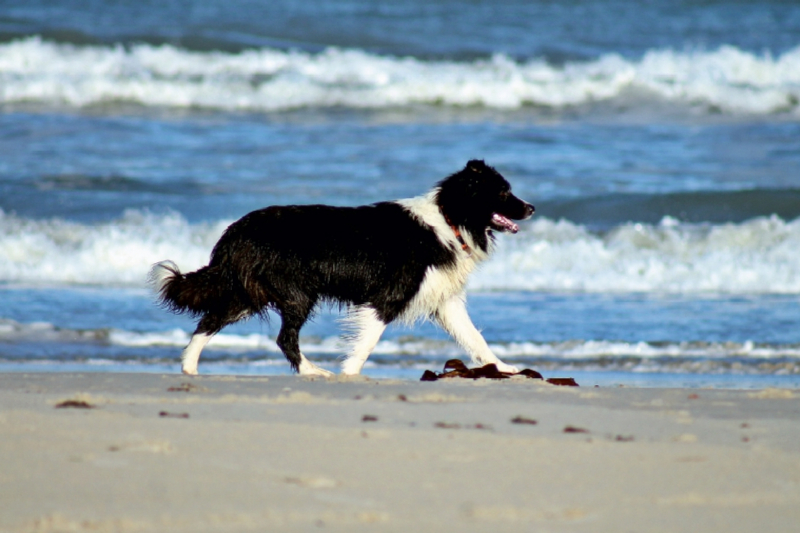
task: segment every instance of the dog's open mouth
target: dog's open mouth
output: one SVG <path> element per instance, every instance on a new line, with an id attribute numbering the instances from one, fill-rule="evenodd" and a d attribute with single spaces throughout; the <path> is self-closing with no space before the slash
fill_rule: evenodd
<path id="1" fill-rule="evenodd" d="M 503 232 L 517 233 L 519 230 L 519 226 L 506 217 L 498 213 L 493 213 L 491 220 L 491 224 L 492 228 L 497 230 Z"/>

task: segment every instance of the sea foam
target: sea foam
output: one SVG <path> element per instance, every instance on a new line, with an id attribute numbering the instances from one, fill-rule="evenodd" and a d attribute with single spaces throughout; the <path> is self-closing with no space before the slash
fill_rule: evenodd
<path id="1" fill-rule="evenodd" d="M 471 279 L 470 288 L 476 290 L 527 290 L 605 292 L 722 293 L 800 293 L 800 258 L 796 252 L 800 247 L 800 218 L 788 223 L 774 216 L 757 218 L 738 224 L 686 224 L 667 216 L 657 225 L 627 223 L 602 234 L 592 233 L 582 226 L 564 220 L 556 221 L 541 218 L 530 224 L 517 237 L 504 239 L 492 260 Z"/>
<path id="2" fill-rule="evenodd" d="M 60 219 L 32 220 L 5 213 L 0 209 L 0 281 L 39 284 L 72 284 L 140 286 L 146 281 L 146 275 L 153 263 L 167 259 L 175 260 L 183 270 L 190 271 L 207 264 L 210 251 L 231 221 L 191 225 L 178 214 L 157 215 L 130 209 L 120 218 L 110 222 L 88 225 Z"/>
<path id="3" fill-rule="evenodd" d="M 726 361 L 730 364 L 757 366 L 766 363 L 778 365 L 771 370 L 798 373 L 800 369 L 796 364 L 800 354 L 800 344 L 765 344 L 751 342 L 634 342 L 599 340 L 570 340 L 553 342 L 492 342 L 489 347 L 500 357 L 511 360 L 559 361 L 563 363 L 603 365 L 611 367 L 641 364 L 648 361 L 669 366 L 671 360 L 687 363 L 686 370 L 692 371 L 691 365 L 705 361 Z M 136 348 L 181 348 L 189 342 L 190 333 L 178 329 L 163 331 L 131 331 L 115 329 L 77 330 L 63 328 L 47 323 L 22 323 L 0 318 L 0 342 L 24 341 L 42 343 L 98 344 Z M 408 362 L 407 356 L 418 358 L 421 362 L 465 357 L 463 351 L 454 341 L 406 337 L 380 341 L 373 351 L 372 364 L 398 364 L 399 359 Z M 230 334 L 223 332 L 213 337 L 207 349 L 226 352 L 235 360 L 245 354 L 283 361 L 283 356 L 273 338 L 262 334 Z M 335 358 L 346 352 L 346 347 L 338 336 L 319 339 L 301 339 L 301 347 L 305 353 Z M 131 352 L 130 358 L 138 358 L 143 355 Z"/>
<path id="4" fill-rule="evenodd" d="M 678 51 L 658 48 L 634 59 L 610 53 L 591 60 L 555 65 L 541 59 L 516 61 L 503 54 L 468 62 L 426 61 L 411 57 L 382 56 L 355 49 L 329 48 L 316 54 L 265 48 L 232 53 L 189 51 L 168 45 L 82 46 L 55 43 L 32 37 L 0 45 L 0 103 L 31 103 L 80 107 L 118 102 L 150 106 L 267 112 L 312 107 L 388 108 L 424 104 L 514 109 L 529 105 L 559 108 L 615 99 L 633 92 L 671 102 L 696 105 L 715 111 L 762 114 L 780 112 L 800 114 L 800 46 L 773 57 L 768 54 L 755 54 L 727 45 L 715 50 Z"/>
<path id="5" fill-rule="evenodd" d="M 775 216 L 757 218 L 734 224 L 688 224 L 666 216 L 659 224 L 626 223 L 599 234 L 571 221 L 540 218 L 525 224 L 517 235 L 499 235 L 497 253 L 470 278 L 469 290 L 703 293 L 800 293 L 800 219 L 787 222 Z M 117 220 L 89 225 L 60 219 L 32 220 L 0 212 L 0 282 L 23 284 L 126 286 L 144 287 L 151 264 L 168 259 L 175 261 L 185 273 L 207 264 L 211 249 L 232 220 L 192 224 L 176 213 L 160 214 L 131 210 Z"/>

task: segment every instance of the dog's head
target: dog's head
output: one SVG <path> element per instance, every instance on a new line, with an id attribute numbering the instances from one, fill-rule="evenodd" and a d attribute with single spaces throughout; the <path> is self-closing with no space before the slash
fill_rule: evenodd
<path id="1" fill-rule="evenodd" d="M 460 171 L 441 181 L 438 185 L 437 203 L 449 224 L 467 229 L 478 246 L 486 250 L 488 244 L 487 239 L 491 237 L 491 230 L 514 233 L 520 228 L 512 220 L 525 220 L 534 214 L 534 207 L 511 193 L 511 186 L 501 174 L 481 160 L 472 160 Z"/>

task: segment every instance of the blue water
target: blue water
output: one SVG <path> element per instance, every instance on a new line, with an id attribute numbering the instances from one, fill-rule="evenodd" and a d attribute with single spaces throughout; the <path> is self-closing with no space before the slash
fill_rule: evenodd
<path id="1" fill-rule="evenodd" d="M 474 157 L 487 160 L 510 180 L 517 194 L 537 205 L 537 215 L 516 235 L 501 235 L 497 255 L 470 280 L 469 312 L 501 358 L 552 375 L 573 375 L 586 385 L 757 387 L 800 386 L 800 8 L 791 2 L 627 2 L 603 0 L 562 3 L 415 1 L 393 4 L 329 1 L 85 2 L 0 2 L 0 371 L 177 371 L 177 359 L 194 323 L 157 308 L 143 283 L 151 263 L 172 258 L 186 271 L 203 265 L 224 227 L 249 211 L 269 204 L 318 203 L 353 205 L 418 195 Z M 390 328 L 364 371 L 371 376 L 414 378 L 463 352 L 431 324 Z M 204 353 L 200 372 L 273 374 L 289 372 L 273 341 L 280 321 L 274 317 L 267 323 L 252 321 L 228 328 Z M 338 312 L 323 308 L 303 332 L 304 352 L 331 369 L 340 353 Z"/>

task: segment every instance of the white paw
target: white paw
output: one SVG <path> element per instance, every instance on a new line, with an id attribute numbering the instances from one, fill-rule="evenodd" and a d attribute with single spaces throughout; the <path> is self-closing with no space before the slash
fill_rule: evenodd
<path id="1" fill-rule="evenodd" d="M 298 374 L 305 376 L 317 376 L 330 377 L 335 375 L 334 373 L 319 367 L 312 363 L 306 359 L 301 361 L 301 362 L 298 368 Z"/>
<path id="2" fill-rule="evenodd" d="M 197 375 L 198 371 L 196 366 L 192 367 L 187 366 L 183 366 L 182 369 L 182 373 L 188 375 Z"/>
<path id="3" fill-rule="evenodd" d="M 520 373 L 518 367 L 511 365 L 499 361 L 495 363 L 497 367 L 500 372 L 516 374 L 516 373 Z"/>
<path id="4" fill-rule="evenodd" d="M 344 375 L 359 375 L 363 366 L 364 362 L 358 359 L 349 358 L 343 361 L 341 365 L 341 373 Z"/>

